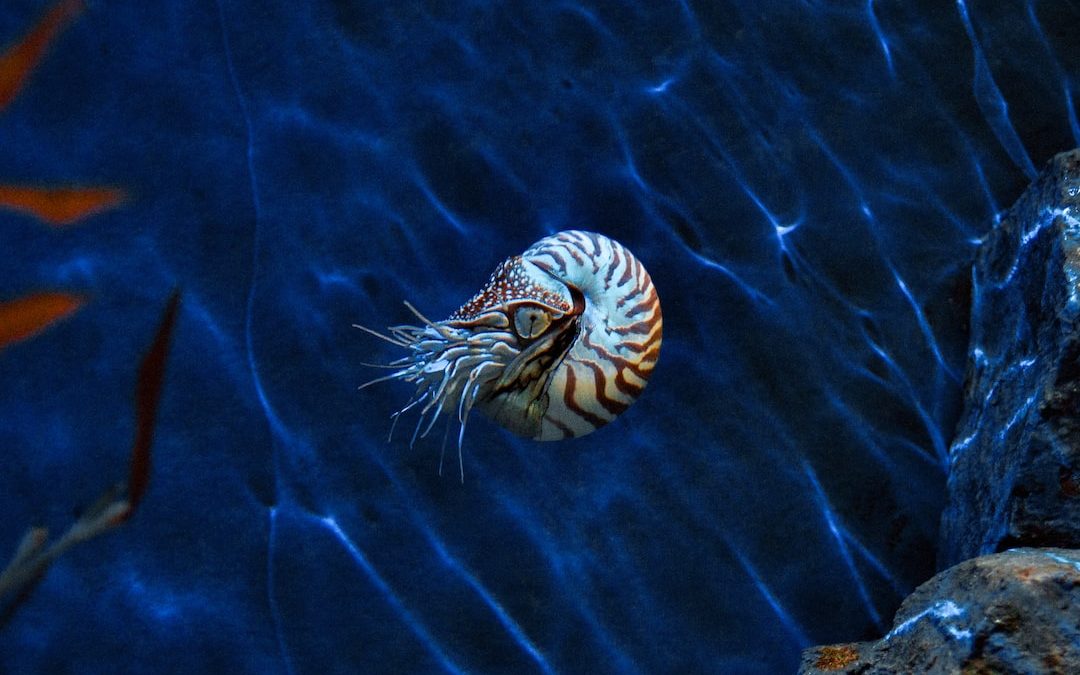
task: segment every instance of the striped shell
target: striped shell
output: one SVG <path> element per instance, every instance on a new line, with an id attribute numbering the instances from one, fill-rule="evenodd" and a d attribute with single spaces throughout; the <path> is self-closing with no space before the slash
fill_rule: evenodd
<path id="1" fill-rule="evenodd" d="M 384 338 L 410 350 L 408 355 L 390 364 L 396 372 L 368 383 L 398 378 L 416 384 L 416 395 L 398 414 L 422 404 L 415 434 L 425 435 L 443 411 L 456 408 L 462 434 L 470 410 L 475 406 L 504 427 L 520 435 L 543 441 L 583 436 L 608 423 L 627 409 L 642 392 L 657 361 L 662 339 L 662 317 L 658 296 L 647 271 L 625 247 L 601 234 L 579 231 L 563 231 L 539 240 L 522 254 L 503 261 L 482 290 L 444 321 L 432 322 L 417 313 L 424 325 L 392 327 Z"/>

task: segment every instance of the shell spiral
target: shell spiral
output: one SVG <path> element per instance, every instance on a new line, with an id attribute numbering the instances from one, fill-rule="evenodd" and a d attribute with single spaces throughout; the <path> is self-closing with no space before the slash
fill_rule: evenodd
<path id="1" fill-rule="evenodd" d="M 406 409 L 424 402 L 420 423 L 432 409 L 436 418 L 448 403 L 456 408 L 463 427 L 471 407 L 477 407 L 496 422 L 522 436 L 544 441 L 583 436 L 614 420 L 641 395 L 657 362 L 662 340 L 662 316 L 658 294 L 645 267 L 620 243 L 597 233 L 573 230 L 549 235 L 498 266 L 483 289 L 443 322 L 426 321 L 423 327 L 402 326 L 390 329 L 394 341 L 412 352 L 393 364 L 401 369 L 384 379 L 403 379 L 417 384 L 417 394 Z"/>

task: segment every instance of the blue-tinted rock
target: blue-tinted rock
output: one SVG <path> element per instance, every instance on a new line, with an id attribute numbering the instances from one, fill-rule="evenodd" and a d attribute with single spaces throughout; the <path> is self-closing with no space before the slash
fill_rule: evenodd
<path id="1" fill-rule="evenodd" d="M 888 634 L 879 641 L 814 647 L 804 651 L 800 674 L 835 673 L 878 675 L 889 673 L 1080 673 L 1080 551 L 1061 549 L 1019 549 L 969 560 L 941 573 L 920 587 L 903 603 Z"/>
<path id="2" fill-rule="evenodd" d="M 1080 306 L 1080 150 L 1058 155 L 988 235 L 977 255 L 973 273 L 973 299 L 970 352 L 965 391 L 965 407 L 950 449 L 949 501 L 942 519 L 939 568 L 982 554 L 1019 546 L 1080 547 Z"/>

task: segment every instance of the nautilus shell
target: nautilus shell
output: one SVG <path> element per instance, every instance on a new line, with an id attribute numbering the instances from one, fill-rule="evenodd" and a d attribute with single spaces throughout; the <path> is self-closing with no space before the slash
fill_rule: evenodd
<path id="1" fill-rule="evenodd" d="M 482 290 L 444 321 L 431 322 L 409 305 L 423 325 L 391 327 L 388 336 L 364 329 L 408 350 L 408 354 L 388 365 L 395 371 L 370 383 L 398 378 L 416 385 L 415 395 L 397 415 L 417 406 L 422 406 L 414 437 L 427 434 L 440 414 L 455 411 L 463 433 L 470 410 L 475 407 L 509 430 L 532 439 L 544 441 L 583 436 L 614 420 L 640 396 L 657 362 L 662 340 L 662 317 L 658 295 L 645 268 L 624 246 L 600 234 L 581 231 L 563 231 L 539 240 L 522 254 L 503 260 Z"/>

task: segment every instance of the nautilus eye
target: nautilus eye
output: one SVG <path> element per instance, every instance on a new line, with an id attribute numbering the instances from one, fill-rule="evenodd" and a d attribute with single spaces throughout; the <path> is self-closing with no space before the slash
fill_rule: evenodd
<path id="1" fill-rule="evenodd" d="M 444 321 L 431 322 L 406 303 L 423 325 L 390 327 L 388 336 L 364 329 L 408 350 L 408 354 L 390 364 L 394 372 L 364 385 L 395 378 L 415 384 L 415 396 L 394 417 L 416 406 L 421 410 L 414 437 L 426 435 L 442 412 L 455 412 L 460 423 L 459 446 L 469 412 L 475 407 L 511 431 L 540 441 L 582 436 L 614 420 L 630 406 L 643 391 L 657 361 L 662 340 L 662 316 L 656 289 L 642 264 L 623 245 L 600 234 L 567 230 L 541 239 L 523 253 L 501 262 L 482 290 Z"/>
<path id="2" fill-rule="evenodd" d="M 544 333 L 551 324 L 552 317 L 540 307 L 532 305 L 520 305 L 514 311 L 514 326 L 518 336 L 524 339 L 532 339 Z"/>

